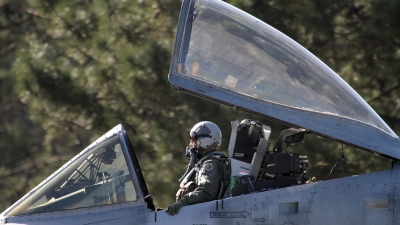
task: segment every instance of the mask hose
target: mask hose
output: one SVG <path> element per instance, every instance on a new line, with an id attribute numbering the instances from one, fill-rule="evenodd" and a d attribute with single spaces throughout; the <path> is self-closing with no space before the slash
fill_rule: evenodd
<path id="1" fill-rule="evenodd" d="M 179 183 L 182 182 L 182 181 L 186 176 L 192 169 L 194 166 L 196 159 L 196 148 L 191 148 L 187 147 L 186 150 L 187 154 L 186 154 L 187 156 L 189 152 L 190 154 L 190 160 L 188 166 L 187 164 L 187 169 L 183 176 L 179 179 Z"/>

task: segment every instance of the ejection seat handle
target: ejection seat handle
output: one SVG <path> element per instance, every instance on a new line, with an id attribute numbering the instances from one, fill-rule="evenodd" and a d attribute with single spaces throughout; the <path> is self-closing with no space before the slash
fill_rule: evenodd
<path id="1" fill-rule="evenodd" d="M 252 182 L 250 178 L 250 176 L 245 176 L 245 177 L 247 188 L 248 193 L 252 193 L 255 192 L 255 189 Z"/>

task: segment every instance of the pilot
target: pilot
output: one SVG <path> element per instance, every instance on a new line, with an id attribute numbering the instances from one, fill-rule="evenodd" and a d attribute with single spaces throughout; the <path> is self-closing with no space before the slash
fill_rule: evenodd
<path id="1" fill-rule="evenodd" d="M 215 200 L 221 197 L 224 193 L 228 184 L 229 178 L 228 158 L 222 153 L 216 150 L 221 143 L 221 131 L 217 125 L 208 121 L 204 121 L 196 124 L 190 131 L 190 141 L 189 145 L 186 149 L 186 155 L 190 161 L 185 173 L 179 181 L 180 183 L 180 188 L 176 195 L 176 202 L 170 205 L 165 211 L 170 215 L 174 215 L 178 213 L 180 208 L 184 206 L 194 204 Z"/>

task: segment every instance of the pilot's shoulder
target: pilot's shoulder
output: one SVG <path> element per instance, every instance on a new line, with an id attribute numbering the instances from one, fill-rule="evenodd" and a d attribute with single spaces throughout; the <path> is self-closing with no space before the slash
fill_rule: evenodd
<path id="1" fill-rule="evenodd" d="M 210 172 L 215 171 L 215 168 L 219 166 L 219 162 L 218 160 L 213 158 L 210 158 L 206 160 L 202 163 L 202 167 L 205 171 Z"/>
<path id="2" fill-rule="evenodd" d="M 205 171 L 210 172 L 215 171 L 215 167 L 219 172 L 222 168 L 222 163 L 221 159 L 214 157 L 210 157 L 203 161 L 201 168 L 202 167 Z"/>

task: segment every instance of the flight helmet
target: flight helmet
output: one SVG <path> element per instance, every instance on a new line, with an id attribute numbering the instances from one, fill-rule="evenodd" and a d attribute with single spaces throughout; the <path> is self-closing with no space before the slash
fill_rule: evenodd
<path id="1" fill-rule="evenodd" d="M 211 122 L 207 121 L 203 121 L 198 123 L 190 130 L 190 138 L 196 140 L 196 144 L 197 143 L 196 147 L 202 150 L 207 150 L 214 146 L 216 147 L 220 146 L 221 142 L 222 135 L 220 130 L 218 126 L 215 124 Z"/>

